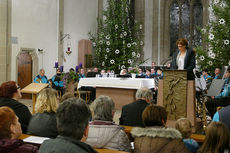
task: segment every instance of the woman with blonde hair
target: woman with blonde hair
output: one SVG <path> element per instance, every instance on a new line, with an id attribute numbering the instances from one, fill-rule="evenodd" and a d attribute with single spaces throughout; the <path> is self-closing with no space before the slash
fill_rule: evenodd
<path id="1" fill-rule="evenodd" d="M 219 122 L 211 122 L 207 127 L 206 131 L 206 135 L 204 143 L 202 145 L 198 151 L 200 153 L 229 153 L 230 149 L 230 135 L 227 127 L 223 123 Z"/>
<path id="2" fill-rule="evenodd" d="M 33 135 L 45 137 L 55 138 L 58 134 L 57 130 L 56 111 L 58 107 L 57 92 L 57 91 L 51 88 L 45 88 L 47 89 L 43 89 L 38 96 L 35 107 L 36 114 L 32 116 L 28 128 L 28 132 L 26 133 Z"/>

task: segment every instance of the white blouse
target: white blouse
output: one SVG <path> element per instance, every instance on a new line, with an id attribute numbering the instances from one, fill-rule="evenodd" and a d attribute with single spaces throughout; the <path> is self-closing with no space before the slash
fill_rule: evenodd
<path id="1" fill-rule="evenodd" d="M 178 54 L 177 59 L 178 70 L 184 70 L 184 63 L 187 51 L 187 49 L 184 55 L 181 55 L 181 53 Z"/>

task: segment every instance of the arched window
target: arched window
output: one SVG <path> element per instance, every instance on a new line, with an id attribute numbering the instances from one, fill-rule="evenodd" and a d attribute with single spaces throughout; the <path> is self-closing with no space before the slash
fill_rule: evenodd
<path id="1" fill-rule="evenodd" d="M 198 29 L 202 27 L 203 13 L 202 15 L 203 9 L 201 1 L 202 0 L 173 0 L 170 7 L 170 54 L 172 55 L 173 52 L 177 50 L 176 41 L 179 38 L 184 38 L 188 40 L 189 44 L 190 48 L 192 46 L 193 47 L 201 45 L 201 35 Z"/>

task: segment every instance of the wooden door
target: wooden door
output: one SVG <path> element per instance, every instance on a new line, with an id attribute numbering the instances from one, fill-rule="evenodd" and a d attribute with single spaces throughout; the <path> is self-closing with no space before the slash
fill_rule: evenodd
<path id="1" fill-rule="evenodd" d="M 31 82 L 32 84 L 32 59 L 31 55 L 27 52 L 23 52 L 19 54 L 17 58 L 18 72 L 18 84 L 21 88 L 22 89 L 26 86 L 30 84 Z M 22 94 L 22 98 L 25 99 L 31 99 L 32 97 L 32 95 L 30 94 Z"/>

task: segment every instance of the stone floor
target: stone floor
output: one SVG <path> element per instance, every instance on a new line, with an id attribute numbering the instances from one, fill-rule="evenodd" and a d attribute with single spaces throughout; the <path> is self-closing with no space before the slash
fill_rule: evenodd
<path id="1" fill-rule="evenodd" d="M 18 101 L 26 105 L 29 109 L 32 114 L 32 100 L 30 99 L 21 99 Z M 119 120 L 121 113 L 121 111 L 120 110 L 116 110 L 115 115 L 114 113 L 114 118 L 113 119 L 116 124 L 119 124 Z"/>

